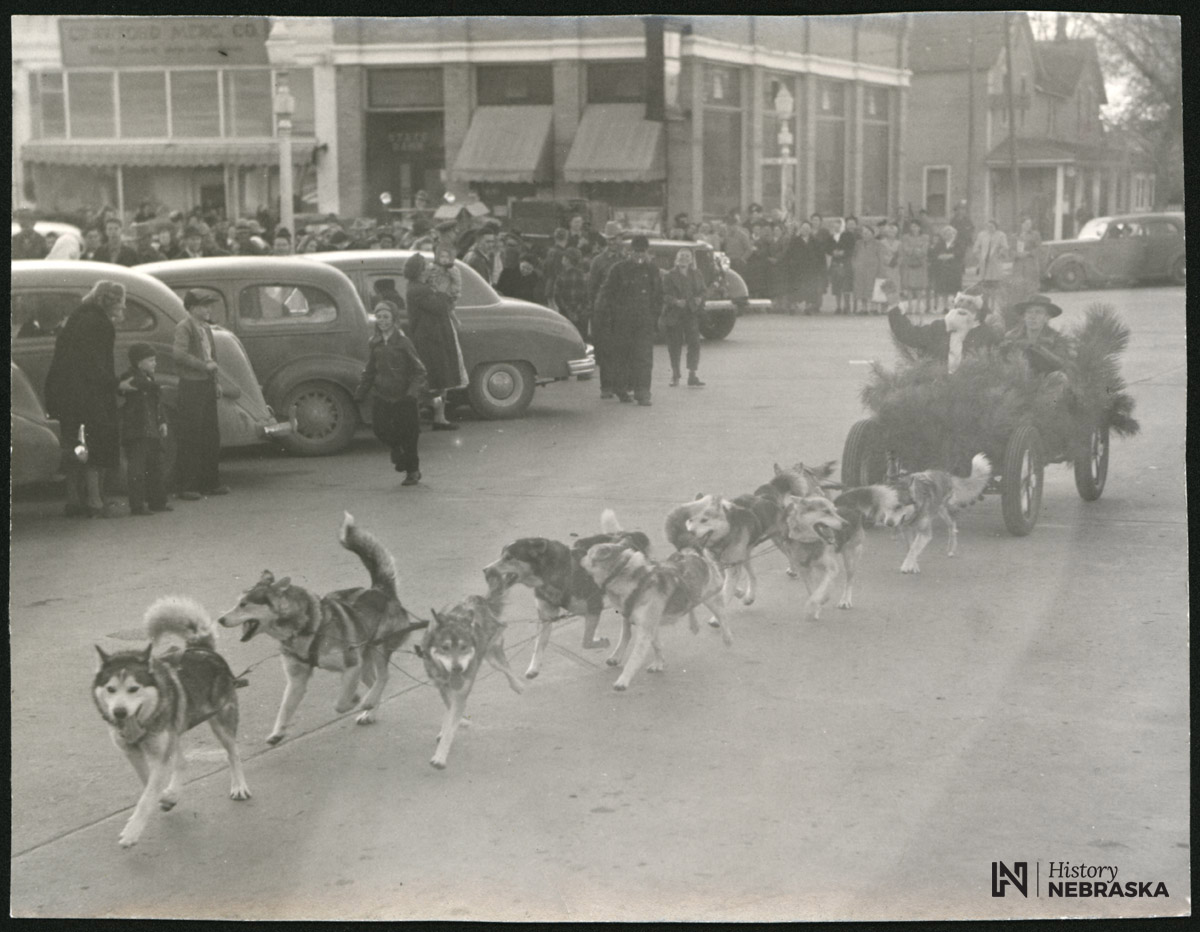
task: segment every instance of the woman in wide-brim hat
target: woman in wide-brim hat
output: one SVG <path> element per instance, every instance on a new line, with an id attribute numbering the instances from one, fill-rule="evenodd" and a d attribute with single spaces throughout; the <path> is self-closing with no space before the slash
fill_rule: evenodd
<path id="1" fill-rule="evenodd" d="M 1038 373 L 1043 375 L 1058 371 L 1067 372 L 1071 367 L 1071 346 L 1066 337 L 1048 325 L 1048 321 L 1062 314 L 1062 309 L 1044 295 L 1038 294 L 1014 305 L 1012 310 L 1021 317 L 1020 323 L 1006 334 L 1004 343 L 1008 347 L 1024 350 L 1032 368 Z"/>

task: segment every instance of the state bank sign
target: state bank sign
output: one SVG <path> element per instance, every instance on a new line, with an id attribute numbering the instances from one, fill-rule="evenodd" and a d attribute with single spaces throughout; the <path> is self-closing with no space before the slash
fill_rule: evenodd
<path id="1" fill-rule="evenodd" d="M 266 45 L 270 24 L 266 17 L 92 17 L 86 18 L 64 18 L 59 21 L 63 63 L 65 67 L 116 67 L 206 65 L 211 67 L 237 65 L 268 65 Z"/>

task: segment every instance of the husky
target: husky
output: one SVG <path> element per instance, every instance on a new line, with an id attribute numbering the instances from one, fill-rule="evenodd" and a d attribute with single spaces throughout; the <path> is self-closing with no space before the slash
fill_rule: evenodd
<path id="1" fill-rule="evenodd" d="M 947 556 L 953 557 L 956 551 L 957 537 L 956 513 L 980 499 L 992 476 L 992 467 L 987 455 L 980 453 L 973 457 L 971 475 L 963 478 L 942 470 L 929 470 L 905 475 L 886 485 L 876 485 L 849 490 L 837 499 L 845 506 L 858 508 L 868 521 L 877 521 L 888 527 L 899 528 L 904 535 L 908 550 L 900 569 L 905 574 L 919 574 L 918 557 L 932 539 L 932 524 L 935 516 L 947 525 L 949 538 Z"/>
<path id="2" fill-rule="evenodd" d="M 168 597 L 155 601 L 147 610 L 144 621 L 150 643 L 145 649 L 108 654 L 97 645 L 100 665 L 93 682 L 93 699 L 100 714 L 109 727 L 112 740 L 127 756 L 145 787 L 134 810 L 120 834 L 119 845 L 128 848 L 138 843 L 156 804 L 165 812 L 176 806 L 181 792 L 182 734 L 206 720 L 227 754 L 231 776 L 230 798 L 240 801 L 251 797 L 236 744 L 239 711 L 236 689 L 247 682 L 237 679 L 215 647 L 217 630 L 203 607 L 188 598 Z M 170 638 L 182 639 L 184 645 L 163 645 Z"/>
<path id="3" fill-rule="evenodd" d="M 620 641 L 605 663 L 616 667 L 625 656 L 624 668 L 613 686 L 618 692 L 627 689 L 633 677 L 645 663 L 652 649 L 655 657 L 649 668 L 651 672 L 661 672 L 665 667 L 659 636 L 660 625 L 673 623 L 685 614 L 690 616 L 699 605 L 705 605 L 712 613 L 726 646 L 732 645 L 732 637 L 724 616 L 725 571 L 707 550 L 688 548 L 674 553 L 662 562 L 654 562 L 643 552 L 620 543 L 600 543 L 590 547 L 581 564 L 605 594 L 610 604 L 624 615 Z M 697 630 L 693 616 L 692 631 Z"/>
<path id="4" fill-rule="evenodd" d="M 341 688 L 335 707 L 338 714 L 355 711 L 358 725 L 371 725 L 388 680 L 389 659 L 413 631 L 425 628 L 426 622 L 413 622 L 397 596 L 395 565 L 390 554 L 372 534 L 358 528 L 352 515 L 346 512 L 339 536 L 341 545 L 358 556 L 369 573 L 371 586 L 341 589 L 321 597 L 291 582 L 289 577 L 277 580 L 270 570 L 265 570 L 257 583 L 244 592 L 237 604 L 218 619 L 221 626 L 243 628 L 242 641 L 250 640 L 260 629 L 280 642 L 282 663 L 288 678 L 278 715 L 266 742 L 274 746 L 285 738 L 315 668 L 342 673 Z M 369 689 L 360 702 L 357 691 L 360 681 Z"/>
<path id="5" fill-rule="evenodd" d="M 521 684 L 512 671 L 505 656 L 503 639 L 505 626 L 498 619 L 503 607 L 503 592 L 493 591 L 486 597 L 472 596 L 441 612 L 434 611 L 419 651 L 426 673 L 437 688 L 446 707 L 435 753 L 430 762 L 436 769 L 444 769 L 455 734 L 463 719 L 466 703 L 484 659 L 506 676 L 511 687 L 518 694 L 522 692 Z"/>
<path id="6" fill-rule="evenodd" d="M 756 546 L 769 540 L 785 553 L 789 562 L 788 574 L 794 578 L 800 576 L 805 570 L 792 559 L 792 550 L 787 546 L 788 534 L 783 504 L 786 495 L 802 496 L 825 495 L 829 489 L 841 487 L 831 479 L 836 460 L 815 468 L 799 463 L 787 470 L 775 464 L 773 478 L 750 494 L 727 500 L 710 494 L 678 507 L 667 517 L 667 538 L 685 546 L 698 546 L 709 549 L 721 564 L 730 568 L 729 585 L 737 587 L 732 595 L 739 596 L 747 606 L 756 599 L 756 580 L 750 561 L 750 552 Z"/>
<path id="7" fill-rule="evenodd" d="M 855 508 L 841 506 L 823 495 L 805 496 L 786 496 L 784 504 L 788 533 L 789 560 L 801 567 L 809 596 L 803 611 L 814 620 L 819 619 L 821 609 L 828 600 L 834 580 L 841 572 L 845 581 L 842 595 L 838 603 L 839 610 L 852 608 L 852 586 L 855 570 L 862 552 L 864 537 L 862 516 Z"/>
<path id="8" fill-rule="evenodd" d="M 625 543 L 644 553 L 649 553 L 649 539 L 642 531 L 626 532 L 614 527 L 610 532 L 577 540 L 572 546 L 546 538 L 521 538 L 505 546 L 498 559 L 484 568 L 483 572 L 491 592 L 505 591 L 513 585 L 524 585 L 534 590 L 540 624 L 526 678 L 533 679 L 539 675 L 542 660 L 555 622 L 571 615 L 584 615 L 583 649 L 606 648 L 610 643 L 607 638 L 596 638 L 595 634 L 604 605 L 603 594 L 580 563 L 590 546 L 604 542 Z"/>

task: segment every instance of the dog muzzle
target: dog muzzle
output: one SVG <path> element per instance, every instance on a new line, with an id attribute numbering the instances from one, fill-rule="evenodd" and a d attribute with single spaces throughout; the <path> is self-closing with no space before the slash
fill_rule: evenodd
<path id="1" fill-rule="evenodd" d="M 823 523 L 818 523 L 813 526 L 814 530 L 820 539 L 826 544 L 833 545 L 836 543 L 836 530 Z"/>
<path id="2" fill-rule="evenodd" d="M 250 619 L 243 624 L 244 631 L 240 639 L 241 642 L 245 642 L 251 639 L 256 633 L 260 623 L 254 619 Z"/>

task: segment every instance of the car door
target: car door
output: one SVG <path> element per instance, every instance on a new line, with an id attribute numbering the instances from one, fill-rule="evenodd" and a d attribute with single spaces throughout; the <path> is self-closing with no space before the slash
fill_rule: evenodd
<path id="1" fill-rule="evenodd" d="M 333 296 L 320 287 L 306 283 L 290 282 L 243 281 L 235 284 L 232 310 L 233 328 L 247 351 L 261 384 L 268 385 L 275 373 L 288 363 L 300 357 L 329 355 L 331 343 L 339 339 L 335 336 L 349 329 Z"/>
<path id="2" fill-rule="evenodd" d="M 1115 219 L 1109 223 L 1104 236 L 1095 246 L 1094 263 L 1102 278 L 1106 280 L 1132 280 L 1139 277 L 1144 257 L 1146 242 L 1141 226 L 1135 221 L 1127 219 Z"/>
<path id="3" fill-rule="evenodd" d="M 1183 250 L 1183 232 L 1179 224 L 1171 218 L 1154 218 L 1143 221 L 1141 225 L 1144 239 L 1144 258 L 1137 277 L 1146 279 L 1163 278 L 1170 274 L 1172 263 Z"/>

